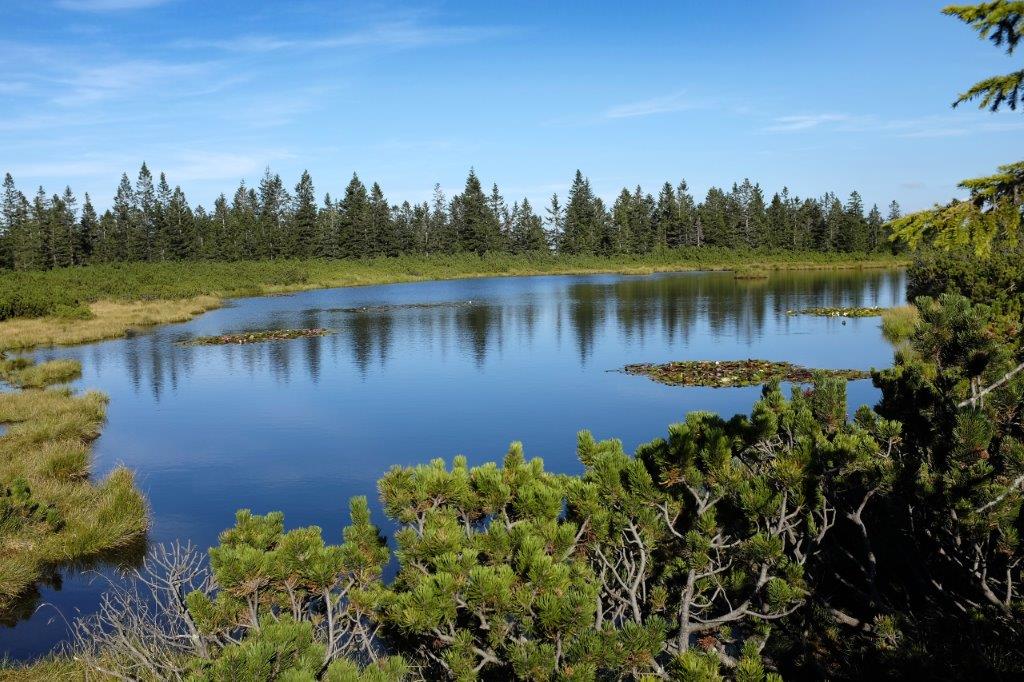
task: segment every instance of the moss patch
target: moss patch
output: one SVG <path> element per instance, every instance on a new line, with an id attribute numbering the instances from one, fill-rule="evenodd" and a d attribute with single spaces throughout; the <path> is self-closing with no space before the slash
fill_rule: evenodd
<path id="1" fill-rule="evenodd" d="M 811 383 L 815 375 L 821 375 L 842 378 L 850 380 L 870 377 L 870 372 L 850 369 L 834 370 L 815 370 L 790 363 L 751 359 L 734 361 L 687 361 L 662 364 L 649 364 L 645 363 L 628 365 L 623 369 L 626 373 L 646 376 L 660 383 L 676 386 L 730 387 L 760 385 L 775 381 L 782 381 L 794 383 Z"/>
<path id="2" fill-rule="evenodd" d="M 809 315 L 827 317 L 843 317 L 850 318 L 873 317 L 881 316 L 886 309 L 879 307 L 811 307 L 803 309 L 786 311 L 788 315 Z"/>
<path id="3" fill-rule="evenodd" d="M 200 346 L 245 344 L 325 336 L 331 332 L 324 328 L 310 328 L 308 329 L 288 329 L 238 333 L 199 337 L 180 342 L 184 345 Z"/>

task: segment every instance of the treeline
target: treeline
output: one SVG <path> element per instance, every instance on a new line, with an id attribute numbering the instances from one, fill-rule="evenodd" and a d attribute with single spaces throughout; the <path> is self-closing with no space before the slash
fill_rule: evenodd
<path id="1" fill-rule="evenodd" d="M 11 174 L 5 174 L 0 221 L 0 267 L 31 270 L 116 262 L 201 260 L 252 260 L 286 258 L 360 258 L 417 254 L 553 252 L 596 255 L 641 254 L 667 248 L 703 246 L 813 250 L 825 252 L 864 252 L 889 248 L 885 222 L 900 216 L 898 203 L 891 202 L 886 219 L 876 205 L 866 212 L 860 195 L 853 191 L 845 202 L 831 192 L 818 199 L 793 196 L 785 188 L 767 200 L 761 187 L 747 179 L 728 190 L 712 187 L 702 202 L 695 201 L 684 181 L 675 186 L 666 182 L 655 197 L 638 186 L 633 192 L 624 188 L 610 208 L 594 193 L 587 178 L 578 170 L 564 203 L 554 194 L 542 218 L 526 198 L 509 205 L 495 183 L 488 194 L 472 169 L 463 192 L 449 199 L 437 184 L 431 202 L 390 204 L 377 182 L 368 188 L 355 173 L 339 199 L 328 194 L 319 203 L 311 176 L 305 171 L 290 193 L 279 175 L 267 171 L 256 188 L 241 183 L 230 198 L 222 193 L 209 210 L 200 205 L 192 208 L 180 186 L 172 188 L 163 172 L 156 180 L 144 162 L 134 183 L 123 173 L 110 209 L 99 215 L 87 193 L 81 205 L 71 188 L 50 196 L 41 186 L 31 200 L 17 188 Z"/>

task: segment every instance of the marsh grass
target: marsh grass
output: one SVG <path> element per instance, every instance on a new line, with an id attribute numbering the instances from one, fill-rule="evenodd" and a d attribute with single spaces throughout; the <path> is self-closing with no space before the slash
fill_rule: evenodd
<path id="1" fill-rule="evenodd" d="M 40 388 L 56 384 L 67 383 L 81 377 L 81 365 L 78 361 L 69 359 L 61 359 L 49 361 L 36 365 L 31 359 L 25 358 L 4 359 L 0 356 L 0 379 L 14 387 L 21 388 Z"/>
<path id="2" fill-rule="evenodd" d="M 123 336 L 132 329 L 154 325 L 186 321 L 201 313 L 219 307 L 222 303 L 221 299 L 213 296 L 200 296 L 192 298 L 173 300 L 118 301 L 98 301 L 89 305 L 91 317 L 82 319 L 53 316 L 34 318 L 15 318 L 0 322 L 0 351 L 26 349 L 39 346 L 68 345 Z"/>
<path id="3" fill-rule="evenodd" d="M 920 320 L 920 315 L 915 305 L 906 305 L 887 309 L 882 313 L 882 334 L 891 344 L 900 344 L 908 340 L 916 330 Z"/>
<path id="4" fill-rule="evenodd" d="M 603 273 L 638 274 L 693 270 L 787 270 L 879 268 L 905 265 L 906 259 L 886 254 L 837 254 L 735 250 L 707 247 L 666 250 L 649 254 L 608 257 L 541 254 L 466 254 L 350 260 L 303 260 L 110 264 L 35 272 L 12 271 L 0 272 L 0 351 L 47 345 L 73 344 L 121 336 L 137 327 L 187 320 L 220 305 L 223 298 L 264 295 L 312 289 L 479 277 Z"/>
<path id="5" fill-rule="evenodd" d="M 765 269 L 754 267 L 746 267 L 738 269 L 734 272 L 734 278 L 740 280 L 761 280 L 769 278 L 769 272 Z"/>
<path id="6" fill-rule="evenodd" d="M 116 679 L 92 670 L 83 662 L 65 654 L 55 654 L 39 660 L 24 664 L 0 659 L 0 679 L 4 682 L 53 682 L 57 680 L 72 682 L 97 682 Z"/>
<path id="7" fill-rule="evenodd" d="M 106 397 L 93 391 L 77 396 L 67 387 L 0 393 L 0 422 L 8 427 L 0 437 L 0 572 L 0 616 L 9 610 L 20 595 L 33 586 L 50 567 L 78 562 L 133 544 L 145 535 L 148 527 L 148 514 L 145 502 L 135 487 L 132 472 L 119 467 L 103 480 L 93 483 L 89 477 L 92 441 L 98 436 L 105 417 Z M 19 485 L 27 488 L 18 504 L 12 501 Z"/>

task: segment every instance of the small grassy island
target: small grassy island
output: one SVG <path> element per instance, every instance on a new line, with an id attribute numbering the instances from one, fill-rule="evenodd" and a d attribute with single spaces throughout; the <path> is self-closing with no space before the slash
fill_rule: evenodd
<path id="1" fill-rule="evenodd" d="M 273 341 L 288 340 L 303 338 L 320 337 L 332 333 L 326 328 L 308 328 L 306 329 L 287 329 L 247 332 L 198 337 L 181 342 L 182 345 L 197 346 L 250 344 Z"/>
<path id="2" fill-rule="evenodd" d="M 13 618 L 34 608 L 31 590 L 35 584 L 60 565 L 88 562 L 131 547 L 144 538 L 148 528 L 148 506 L 134 485 L 131 471 L 118 467 L 103 482 L 90 481 L 91 447 L 105 418 L 107 398 L 96 391 L 77 395 L 69 388 L 49 386 L 64 383 L 80 376 L 80 364 L 72 360 L 56 360 L 36 365 L 26 359 L 5 360 L 0 355 L 0 378 L 21 390 L 0 393 L 0 424 L 7 428 L 0 433 L 0 521 L 0 618 Z"/>
<path id="3" fill-rule="evenodd" d="M 673 386 L 729 387 L 761 385 L 775 381 L 810 384 L 816 376 L 851 380 L 868 378 L 870 373 L 862 370 L 846 369 L 815 370 L 790 363 L 755 359 L 733 361 L 686 361 L 657 364 L 642 363 L 627 365 L 624 369 L 625 373 L 646 376 L 657 382 Z"/>

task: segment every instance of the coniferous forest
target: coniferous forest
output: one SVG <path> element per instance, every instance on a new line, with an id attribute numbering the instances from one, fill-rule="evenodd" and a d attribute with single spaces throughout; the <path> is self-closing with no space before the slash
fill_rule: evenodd
<path id="1" fill-rule="evenodd" d="M 256 188 L 241 184 L 231 195 L 221 194 L 210 209 L 190 205 L 180 186 L 172 188 L 163 172 L 156 179 L 144 162 L 134 182 L 124 173 L 109 208 L 99 215 L 88 193 L 80 201 L 70 187 L 52 197 L 41 187 L 30 198 L 17 188 L 10 173 L 4 179 L 0 233 L 0 267 L 22 270 L 47 269 L 100 263 L 205 260 L 235 261 L 292 258 L 362 258 L 416 254 L 488 253 L 643 254 L 667 248 L 701 246 L 831 252 L 868 252 L 891 248 L 884 223 L 901 215 L 895 200 L 882 212 L 876 205 L 867 209 L 855 190 L 845 200 L 830 192 L 819 198 L 799 198 L 784 188 L 767 199 L 761 187 L 747 178 L 727 191 L 713 186 L 702 201 L 695 201 L 685 182 L 665 183 L 655 195 L 640 188 L 622 190 L 610 207 L 594 193 L 587 178 L 578 171 L 564 200 L 555 195 L 542 210 L 525 199 L 509 204 L 495 183 L 488 192 L 471 169 L 462 192 L 449 199 L 437 184 L 431 202 L 392 204 L 376 182 L 368 188 L 356 174 L 340 194 L 325 193 L 321 202 L 308 172 L 292 188 L 268 169 Z"/>

